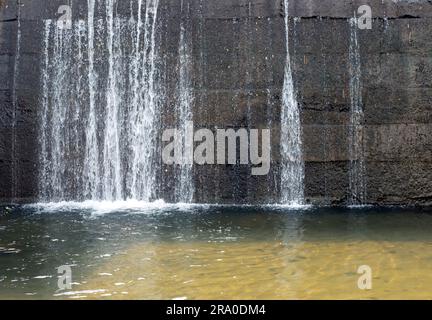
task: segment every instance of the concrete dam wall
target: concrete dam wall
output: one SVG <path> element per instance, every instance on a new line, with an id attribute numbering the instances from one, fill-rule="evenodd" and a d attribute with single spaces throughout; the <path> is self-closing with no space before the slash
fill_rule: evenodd
<path id="1" fill-rule="evenodd" d="M 0 5 L 0 198 L 2 202 L 113 200 L 132 198 L 148 201 L 163 199 L 169 202 L 256 204 L 292 203 L 326 205 L 431 205 L 432 198 L 432 2 L 425 0 L 380 0 L 366 1 L 304 0 L 53 0 L 2 0 Z M 251 175 L 251 164 L 244 164 L 173 166 L 162 162 L 162 129 L 184 127 L 192 121 L 194 129 L 269 129 L 271 158 L 269 174 Z M 71 28 L 59 31 L 58 22 L 67 11 L 58 11 L 63 4 L 71 9 Z M 365 13 L 363 5 L 371 9 L 371 28 L 358 26 Z"/>

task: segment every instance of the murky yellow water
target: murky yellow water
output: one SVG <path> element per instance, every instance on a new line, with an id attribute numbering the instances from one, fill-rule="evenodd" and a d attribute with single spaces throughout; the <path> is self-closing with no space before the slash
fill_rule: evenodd
<path id="1" fill-rule="evenodd" d="M 293 211 L 278 208 L 224 207 L 199 207 L 191 209 L 166 209 L 154 212 L 128 210 L 94 215 L 93 209 L 65 209 L 61 211 L 41 213 L 30 208 L 17 208 L 15 213 L 0 217 L 0 299 L 321 299 L 432 299 L 432 210 L 362 208 L 357 209 L 329 208 Z M 358 289 L 358 268 L 365 265 L 371 268 L 372 290 Z M 71 288 L 58 283 L 62 276 L 59 266 L 70 266 Z"/>
<path id="2" fill-rule="evenodd" d="M 187 243 L 152 243 L 142 244 L 131 247 L 122 254 L 112 258 L 97 271 L 84 286 L 80 286 L 78 290 L 104 290 L 94 294 L 79 294 L 76 298 L 135 299 L 398 299 L 432 299 L 432 242 L 405 241 L 401 242 L 371 241 L 346 241 L 300 242 L 287 245 L 279 242 L 261 242 L 210 243 L 191 242 Z M 372 270 L 372 290 L 360 290 L 357 285 L 360 275 L 357 271 L 360 265 L 369 265 Z"/>

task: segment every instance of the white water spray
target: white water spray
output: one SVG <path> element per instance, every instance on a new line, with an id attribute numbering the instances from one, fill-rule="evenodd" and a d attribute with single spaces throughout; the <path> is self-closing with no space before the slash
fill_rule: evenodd
<path id="1" fill-rule="evenodd" d="M 189 5 L 185 8 L 182 0 L 181 4 L 182 12 L 186 12 L 182 16 L 180 27 L 179 58 L 179 78 L 177 112 L 178 127 L 181 131 L 183 137 L 185 137 L 183 152 L 186 161 L 180 167 L 176 179 L 176 193 L 175 197 L 177 202 L 186 203 L 192 203 L 194 194 L 193 171 L 193 154 L 189 151 L 193 149 L 193 141 L 189 141 L 190 132 L 193 132 L 194 128 L 189 127 L 193 120 L 192 107 L 194 98 L 193 96 L 191 76 L 192 70 L 192 27 L 190 17 L 190 10 Z"/>
<path id="2" fill-rule="evenodd" d="M 158 72 L 157 16 L 159 0 L 138 1 L 138 10 L 129 20 L 117 17 L 115 8 L 118 0 L 106 0 L 102 1 L 88 0 L 88 21 L 75 21 L 71 30 L 57 28 L 57 21 L 45 20 L 44 57 L 42 64 L 42 90 L 40 121 L 40 196 L 42 201 L 69 201 L 98 200 L 117 201 L 132 199 L 147 202 L 154 200 L 157 196 L 156 182 L 157 146 L 161 95 L 159 91 Z"/>
<path id="3" fill-rule="evenodd" d="M 282 102 L 281 123 L 281 203 L 290 205 L 303 204 L 304 200 L 304 165 L 302 149 L 302 139 L 300 113 L 294 88 L 291 65 L 289 43 L 289 0 L 284 0 L 285 16 L 286 47 L 287 55 L 285 67 L 284 81 Z"/>
<path id="4" fill-rule="evenodd" d="M 349 205 L 362 205 L 366 203 L 366 190 L 365 173 L 366 171 L 364 149 L 364 117 L 362 95 L 361 70 L 360 47 L 358 39 L 358 33 L 357 18 L 349 19 L 350 29 L 349 63 L 350 85 L 351 114 L 350 120 L 349 141 L 349 153 L 350 157 L 349 180 L 350 196 Z"/>
<path id="5" fill-rule="evenodd" d="M 102 199 L 107 200 L 112 200 L 121 199 L 123 193 L 121 179 L 120 135 L 120 127 L 119 108 L 121 98 L 118 91 L 120 85 L 119 80 L 120 75 L 117 67 L 120 63 L 119 58 L 118 46 L 115 46 L 114 40 L 114 36 L 119 34 L 119 30 L 116 30 L 117 25 L 114 20 L 114 0 L 106 0 L 107 45 L 108 51 L 108 76 L 107 80 L 105 122 L 105 129 L 103 155 L 103 172 L 102 195 Z"/>

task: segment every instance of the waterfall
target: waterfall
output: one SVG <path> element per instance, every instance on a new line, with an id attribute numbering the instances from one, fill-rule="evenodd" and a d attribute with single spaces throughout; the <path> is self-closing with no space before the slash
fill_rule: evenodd
<path id="1" fill-rule="evenodd" d="M 302 150 L 302 140 L 300 113 L 294 88 L 291 65 L 289 43 L 289 0 L 284 0 L 284 6 L 286 42 L 286 50 L 287 54 L 286 59 L 282 97 L 281 126 L 281 203 L 293 205 L 297 204 L 303 204 L 304 200 L 304 164 Z"/>
<path id="2" fill-rule="evenodd" d="M 88 91 L 89 93 L 87 127 L 85 135 L 86 139 L 85 155 L 83 164 L 84 166 L 84 171 L 83 176 L 85 183 L 84 198 L 97 199 L 99 194 L 97 189 L 100 187 L 99 178 L 100 174 L 99 153 L 97 131 L 97 117 L 96 110 L 95 93 L 97 89 L 96 78 L 94 63 L 95 50 L 94 45 L 95 38 L 94 40 L 95 27 L 94 23 L 95 5 L 95 0 L 88 0 L 88 45 L 87 49 L 88 53 Z"/>
<path id="3" fill-rule="evenodd" d="M 143 201 L 152 201 L 157 197 L 156 182 L 156 159 L 158 155 L 157 140 L 159 132 L 160 96 L 158 78 L 158 68 L 157 17 L 159 0 L 137 0 L 137 9 L 130 19 L 117 17 L 115 8 L 119 0 L 88 0 L 88 21 L 74 21 L 71 30 L 59 28 L 54 20 L 45 20 L 41 83 L 42 87 L 40 121 L 40 197 L 42 201 L 123 200 L 130 198 Z"/>
<path id="4" fill-rule="evenodd" d="M 364 143 L 363 137 L 364 131 L 364 117 L 362 97 L 361 68 L 360 49 L 357 32 L 358 28 L 357 23 L 357 18 L 349 19 L 350 29 L 349 64 L 350 86 L 350 98 L 351 108 L 349 132 L 349 154 L 350 158 L 349 177 L 350 198 L 349 205 L 360 205 L 365 204 L 366 198 L 365 168 Z"/>
<path id="5" fill-rule="evenodd" d="M 71 34 L 58 28 L 55 21 L 45 21 L 44 50 L 44 61 L 42 77 L 43 89 L 43 95 L 42 100 L 43 104 L 41 120 L 41 164 L 42 168 L 41 183 L 41 194 L 43 198 L 50 198 L 63 199 L 71 190 L 71 185 L 68 181 L 68 164 L 63 160 L 70 153 L 71 139 L 69 125 L 67 121 L 68 111 L 72 110 L 69 105 L 71 97 L 70 93 L 76 88 L 69 88 L 70 72 L 71 65 L 62 63 L 68 55 L 72 55 L 72 43 Z M 49 46 L 52 39 L 53 43 L 52 47 Z M 52 58 L 48 57 L 51 52 Z"/>
<path id="6" fill-rule="evenodd" d="M 114 35 L 119 35 L 118 24 L 114 25 L 114 0 L 106 0 L 107 37 L 108 59 L 108 74 L 106 88 L 105 132 L 104 136 L 103 159 L 103 166 L 102 199 L 109 200 L 121 199 L 123 193 L 121 179 L 120 141 L 120 128 L 119 108 L 121 98 L 118 91 L 121 84 L 118 80 L 121 76 L 120 71 L 115 67 L 120 65 L 119 56 L 119 46 L 114 46 Z"/>
<path id="7" fill-rule="evenodd" d="M 190 203 L 193 201 L 194 192 L 193 173 L 193 141 L 189 141 L 193 133 L 193 118 L 192 109 L 194 97 L 193 96 L 191 76 L 192 70 L 192 27 L 190 17 L 190 9 L 189 4 L 184 8 L 183 0 L 181 2 L 182 13 L 185 12 L 182 16 L 180 27 L 179 56 L 179 79 L 178 92 L 177 115 L 178 128 L 184 137 L 183 150 L 184 160 L 179 169 L 176 179 L 176 192 L 175 197 L 177 202 Z"/>
<path id="8" fill-rule="evenodd" d="M 154 196 L 156 177 L 154 167 L 154 163 L 157 151 L 155 147 L 157 136 L 157 131 L 159 118 L 158 109 L 160 107 L 157 95 L 158 89 L 156 83 L 156 68 L 157 58 L 155 32 L 156 34 L 156 22 L 159 0 L 148 0 L 145 4 L 145 19 L 143 23 L 141 15 L 142 0 L 139 0 L 138 21 L 136 35 L 136 41 L 133 65 L 134 66 L 133 75 L 133 90 L 128 94 L 133 96 L 132 111 L 129 120 L 131 126 L 130 135 L 132 150 L 132 159 L 131 170 L 128 181 L 131 187 L 130 196 L 135 199 L 150 201 Z M 140 37 L 141 33 L 141 29 L 143 29 L 143 47 L 140 46 L 141 41 Z"/>
<path id="9" fill-rule="evenodd" d="M 42 199 L 47 199 L 50 197 L 50 193 L 48 189 L 52 187 L 50 184 L 52 175 L 51 171 L 52 167 L 49 162 L 49 158 L 50 150 L 48 150 L 49 144 L 49 138 L 51 138 L 47 127 L 49 119 L 49 105 L 50 103 L 48 89 L 49 91 L 49 65 L 50 61 L 49 56 L 49 50 L 50 28 L 51 22 L 45 20 L 43 48 L 43 55 L 44 59 L 41 67 L 43 71 L 41 80 L 42 86 L 42 95 L 41 99 L 42 111 L 40 115 L 40 130 L 39 128 L 40 143 L 39 164 L 41 169 L 39 175 L 39 194 Z"/>

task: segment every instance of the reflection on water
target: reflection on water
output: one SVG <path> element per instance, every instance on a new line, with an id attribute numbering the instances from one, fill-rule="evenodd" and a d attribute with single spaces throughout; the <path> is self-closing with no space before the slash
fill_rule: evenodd
<path id="1" fill-rule="evenodd" d="M 106 203 L 102 211 L 94 206 L 73 205 L 54 206 L 15 207 L 11 211 L 0 207 L 0 298 L 42 299 L 100 298 L 109 299 L 299 299 L 354 298 L 377 299 L 402 298 L 432 298 L 432 276 L 429 271 L 432 266 L 432 212 L 403 209 L 296 209 L 280 208 L 184 206 L 154 205 L 145 209 L 136 205 L 132 208 L 118 206 L 115 211 L 108 212 Z M 71 290 L 58 290 L 57 266 L 72 265 L 73 286 Z M 369 265 L 372 269 L 372 290 L 362 291 L 357 288 L 358 275 L 357 270 L 360 265 Z"/>

